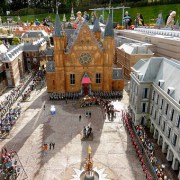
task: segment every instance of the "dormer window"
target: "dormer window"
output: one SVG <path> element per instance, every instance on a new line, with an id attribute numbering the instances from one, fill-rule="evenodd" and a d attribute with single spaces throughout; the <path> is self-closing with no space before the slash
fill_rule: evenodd
<path id="1" fill-rule="evenodd" d="M 168 87 L 167 94 L 171 95 L 173 93 L 175 89 L 172 87 Z"/>
<path id="2" fill-rule="evenodd" d="M 161 87 L 163 86 L 161 85 L 163 85 L 165 81 L 163 80 L 159 80 L 158 82 L 158 86 Z"/>
<path id="3" fill-rule="evenodd" d="M 143 76 L 143 74 L 141 73 L 138 74 L 138 79 L 141 80 L 142 80 Z"/>

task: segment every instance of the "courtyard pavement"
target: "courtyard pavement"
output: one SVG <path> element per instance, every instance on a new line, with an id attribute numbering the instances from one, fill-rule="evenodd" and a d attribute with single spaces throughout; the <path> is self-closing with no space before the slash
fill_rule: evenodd
<path id="1" fill-rule="evenodd" d="M 121 116 L 121 112 L 116 112 L 116 118 L 112 121 L 105 119 L 101 107 L 97 106 L 82 108 L 76 108 L 75 102 L 68 100 L 67 105 L 65 101 L 49 101 L 48 95 L 46 92 L 46 88 L 38 91 L 33 91 L 31 98 L 28 102 L 21 103 L 22 109 L 22 113 L 20 118 L 6 139 L 0 140 L 0 147 L 6 146 L 9 150 L 14 149 L 18 154 L 22 164 L 28 176 L 28 180 L 68 180 L 72 179 L 75 172 L 72 168 L 82 169 L 84 162 L 87 157 L 87 149 L 90 144 L 92 148 L 92 157 L 94 162 L 94 166 L 98 169 L 105 169 L 104 173 L 107 174 L 107 179 L 116 180 L 144 180 L 145 178 L 144 174 L 134 148 L 128 135 L 123 126 Z M 81 141 L 81 132 L 84 126 L 88 126 L 86 125 L 91 124 L 94 137 L 93 141 Z M 115 100 L 112 102 L 114 105 L 116 110 L 122 111 L 127 109 L 128 103 L 128 96 L 124 90 L 124 96 L 121 101 Z M 50 143 L 55 142 L 55 149 L 43 152 L 42 147 L 44 143 Z M 50 109 L 51 105 L 55 105 L 56 109 L 56 115 L 50 115 Z M 86 118 L 85 111 L 91 111 L 91 118 Z M 79 115 L 83 116 L 79 122 Z"/>

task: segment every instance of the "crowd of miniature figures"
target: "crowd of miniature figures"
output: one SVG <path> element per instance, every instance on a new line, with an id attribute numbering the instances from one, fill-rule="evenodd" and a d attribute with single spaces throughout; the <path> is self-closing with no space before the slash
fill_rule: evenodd
<path id="1" fill-rule="evenodd" d="M 22 100 L 26 100 L 31 97 L 30 96 L 30 95 L 33 90 L 37 87 L 38 84 L 39 86 L 40 81 L 41 83 L 44 78 L 45 74 L 44 75 L 43 71 L 37 71 L 36 75 L 35 76 L 32 80 L 32 81 L 29 85 L 28 89 L 22 94 Z"/>
<path id="2" fill-rule="evenodd" d="M 89 138 L 92 132 L 92 128 L 90 126 L 86 126 L 86 128 L 84 125 L 83 134 L 83 138 Z"/>
<path id="3" fill-rule="evenodd" d="M 12 128 L 12 127 L 16 122 L 20 115 L 21 111 L 21 107 L 19 103 L 18 103 L 17 107 L 13 109 L 10 108 L 9 111 L 10 112 L 8 112 L 3 116 L 1 117 L 0 122 L 0 130 L 1 134 L 8 133 L 9 133 L 9 132 Z"/>
<path id="4" fill-rule="evenodd" d="M 73 100 L 78 99 L 83 96 L 79 94 L 81 93 L 75 92 L 67 92 L 65 93 L 49 93 L 49 96 L 50 100 L 62 100 L 71 99 Z M 116 98 L 116 99 L 120 98 L 121 99 L 123 97 L 121 92 L 117 91 L 107 92 L 103 92 L 100 91 L 96 92 L 92 92 L 90 96 L 91 97 L 99 97 L 105 99 L 112 99 Z"/>
<path id="5" fill-rule="evenodd" d="M 80 96 L 79 93 L 75 92 L 70 93 L 72 92 L 67 92 L 65 93 L 50 93 L 49 96 L 50 100 L 64 100 L 71 99 L 72 100 L 79 99 Z"/>
<path id="6" fill-rule="evenodd" d="M 150 180 L 154 179 L 154 178 L 160 180 L 166 180 L 168 179 L 166 174 L 165 171 L 165 166 L 164 164 L 160 164 L 156 163 L 158 162 L 155 156 L 154 155 L 154 144 L 150 142 L 144 129 L 141 125 L 139 125 L 134 128 L 134 126 L 133 121 L 132 123 L 131 118 L 128 113 L 122 112 L 123 122 L 123 123 L 128 131 L 131 138 L 133 144 L 136 150 L 138 156 L 141 163 L 142 169 L 146 177 L 146 179 Z M 152 165 L 152 171 L 155 171 L 155 173 L 153 174 L 149 172 L 146 165 L 147 162 L 145 160 L 146 156 L 148 159 L 149 158 L 150 165 Z M 133 128 L 134 129 L 136 130 L 134 132 Z M 138 137 L 139 139 L 139 144 L 138 141 Z M 155 177 L 153 178 L 152 175 Z M 142 144 L 141 146 L 139 145 Z M 137 137 L 136 135 L 137 133 Z M 146 155 L 145 157 L 145 153 Z"/>
<path id="7" fill-rule="evenodd" d="M 19 117 L 21 112 L 21 107 L 19 102 L 16 107 L 12 109 L 11 107 L 22 93 L 25 89 L 31 78 L 31 74 L 30 74 L 27 79 L 22 81 L 19 85 L 12 90 L 7 96 L 4 101 L 0 102 L 0 130 L 1 134 L 9 133 L 9 132 L 12 128 L 12 127 L 16 122 L 18 118 Z"/>
<path id="8" fill-rule="evenodd" d="M 4 148 L 1 150 L 0 165 L 0 179 L 7 180 L 11 179 L 15 179 L 19 176 L 20 172 L 20 166 L 18 164 L 18 159 L 16 157 L 16 152 L 12 150 L 9 153 L 6 148 Z"/>
<path id="9" fill-rule="evenodd" d="M 158 179 L 167 180 L 167 178 L 166 174 L 164 170 L 165 170 L 165 165 L 163 164 L 159 164 L 156 157 L 154 155 L 154 144 L 151 142 L 150 142 L 144 129 L 141 125 L 138 125 L 136 128 L 136 132 L 140 139 L 141 143 L 142 143 L 147 154 L 150 161 L 154 168 L 157 175 Z"/>

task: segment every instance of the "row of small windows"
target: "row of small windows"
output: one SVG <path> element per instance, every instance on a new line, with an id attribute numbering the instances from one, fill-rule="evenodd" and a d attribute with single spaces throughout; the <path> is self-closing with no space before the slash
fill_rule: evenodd
<path id="1" fill-rule="evenodd" d="M 169 138 L 171 137 L 171 142 L 175 147 L 177 142 L 177 136 L 178 138 L 177 134 L 173 133 L 173 137 L 172 134 L 172 128 L 167 125 L 166 127 L 166 123 L 164 120 L 161 127 L 161 129 L 164 133 L 165 132 L 166 137 Z"/>
<path id="2" fill-rule="evenodd" d="M 155 99 L 154 95 L 155 97 L 155 91 L 153 91 L 152 100 L 155 100 L 155 102 L 157 105 L 160 105 L 160 109 L 164 111 L 165 115 L 168 115 L 169 109 L 169 105 L 167 102 L 164 108 L 164 99 L 161 99 L 161 103 L 159 104 L 159 93 L 157 96 L 156 101 Z M 170 117 L 169 117 L 171 121 L 173 120 L 174 116 L 174 109 L 172 109 L 170 113 Z"/>
<path id="3" fill-rule="evenodd" d="M 176 118 L 175 124 L 178 129 L 180 126 L 180 115 L 178 114 Z M 173 110 L 175 109 L 172 109 L 170 114 L 169 117 L 170 120 L 173 121 L 175 111 Z M 157 115 L 157 110 L 154 111 L 154 116 L 153 116 L 156 121 Z M 153 105 L 151 108 L 150 114 L 152 117 L 153 113 Z M 158 123 L 160 126 L 161 122 L 161 118 L 162 120 L 161 116 L 160 114 Z"/>
<path id="4" fill-rule="evenodd" d="M 75 83 L 75 74 L 70 74 L 70 83 L 71 85 L 75 85 L 76 81 Z M 101 83 L 101 74 L 100 73 L 96 73 L 96 83 L 99 84 Z"/>
<path id="5" fill-rule="evenodd" d="M 177 134 L 173 133 L 173 136 L 172 133 L 172 128 L 168 126 L 167 127 L 165 121 L 163 121 L 161 128 L 164 133 L 165 131 L 165 136 L 168 138 L 172 137 L 171 138 L 171 142 L 175 147 L 177 142 L 177 136 L 178 138 Z"/>

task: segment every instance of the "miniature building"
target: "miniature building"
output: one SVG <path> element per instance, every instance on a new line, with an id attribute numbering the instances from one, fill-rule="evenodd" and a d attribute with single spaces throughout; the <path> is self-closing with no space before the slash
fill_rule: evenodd
<path id="1" fill-rule="evenodd" d="M 148 59 L 142 59 L 135 64 L 132 68 L 131 78 L 130 85 L 130 97 L 129 101 L 132 120 L 136 126 L 140 124 L 150 127 L 150 130 L 159 145 L 162 146 L 162 152 L 167 153 L 166 160 L 172 162 L 172 170 L 179 170 L 180 160 L 180 155 L 179 157 L 180 149 L 180 86 L 179 82 L 180 72 L 180 62 L 176 60 L 163 58 L 164 57 L 153 57 Z M 180 178 L 180 170 L 179 172 L 178 178 Z"/>
<path id="2" fill-rule="evenodd" d="M 36 70 L 38 69 L 40 65 L 40 61 L 42 61 L 41 54 L 41 52 L 45 50 L 47 46 L 47 43 L 45 39 L 43 38 L 41 38 L 36 41 L 31 42 L 33 43 L 24 43 L 23 46 L 24 63 L 24 65 L 25 70 L 35 69 Z"/>
<path id="3" fill-rule="evenodd" d="M 21 39 L 24 43 L 25 42 L 31 43 L 40 39 L 43 38 L 47 41 L 49 41 L 49 35 L 43 30 L 36 30 L 32 31 L 26 31 L 26 32 L 22 34 Z"/>
<path id="4" fill-rule="evenodd" d="M 124 77 L 127 77 L 125 78 L 130 79 L 131 67 L 135 65 L 133 64 L 136 64 L 138 60 L 144 58 L 148 58 L 152 57 L 154 53 L 152 53 L 151 49 L 150 51 L 146 45 L 138 43 L 126 43 L 121 46 L 116 48 L 117 58 L 116 62 L 117 66 L 122 68 L 123 69 Z"/>
<path id="5" fill-rule="evenodd" d="M 7 87 L 7 82 L 5 70 L 4 64 L 0 62 L 0 95 L 4 92 Z"/>
<path id="6" fill-rule="evenodd" d="M 132 31 L 127 31 L 123 30 L 119 31 L 119 35 L 134 39 L 145 42 L 150 43 L 154 46 L 155 46 L 154 50 L 155 56 L 161 56 L 169 58 L 173 58 L 179 60 L 180 60 L 180 31 L 171 30 L 161 29 L 142 28 L 141 28 L 134 28 L 134 30 Z"/>
<path id="7" fill-rule="evenodd" d="M 123 90 L 124 83 L 122 77 L 122 69 L 118 68 L 113 68 L 113 63 L 115 47 L 114 37 L 114 33 L 112 21 L 109 14 L 108 19 L 105 29 L 104 34 L 104 39 L 102 44 L 101 41 L 101 31 L 98 19 L 96 19 L 92 32 L 86 22 L 79 24 L 77 30 L 71 29 L 63 29 L 58 15 L 57 13 L 55 22 L 54 49 L 54 61 L 48 61 L 46 69 L 47 87 L 47 92 L 79 92 L 86 95 L 91 93 L 93 91 L 101 91 L 108 92 L 116 90 Z"/>
<path id="8" fill-rule="evenodd" d="M 20 45 L 16 46 L 10 46 L 7 52 L 1 54 L 0 58 L 2 63 L 4 64 L 5 72 L 6 72 L 7 84 L 9 87 L 13 87 L 17 85 L 19 82 L 21 77 L 23 76 L 24 72 L 24 68 L 23 53 L 22 46 Z"/>

